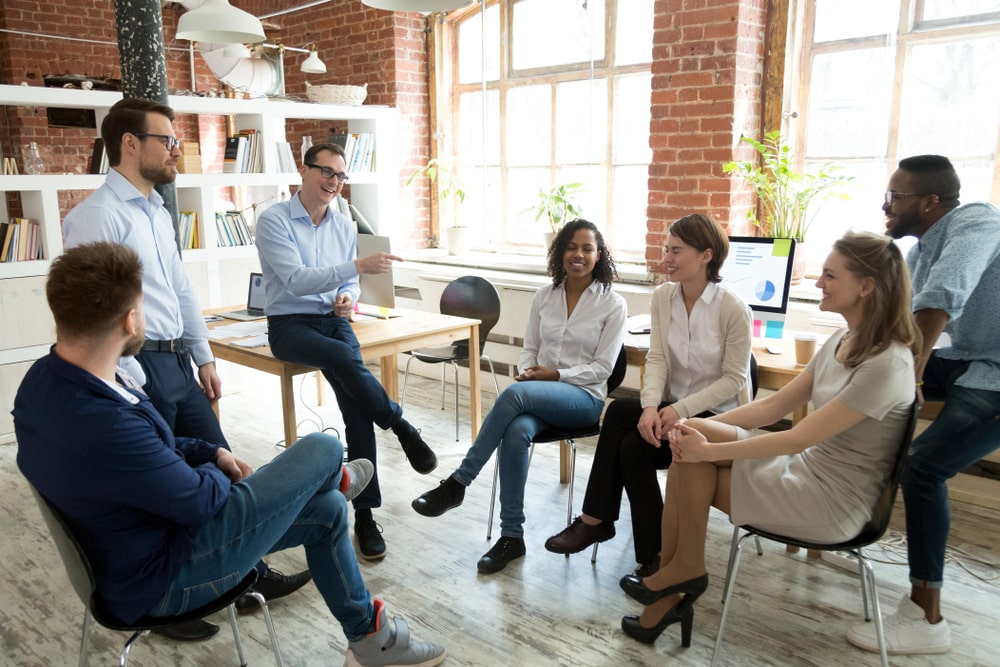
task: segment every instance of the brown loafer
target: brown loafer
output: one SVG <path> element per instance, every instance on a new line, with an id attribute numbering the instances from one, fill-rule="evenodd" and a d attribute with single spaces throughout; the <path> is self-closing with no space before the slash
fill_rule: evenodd
<path id="1" fill-rule="evenodd" d="M 570 554 L 580 552 L 595 543 L 609 540 L 615 536 L 614 522 L 604 521 L 595 526 L 587 525 L 578 515 L 569 526 L 546 541 L 544 546 L 550 552 L 562 554 Z"/>

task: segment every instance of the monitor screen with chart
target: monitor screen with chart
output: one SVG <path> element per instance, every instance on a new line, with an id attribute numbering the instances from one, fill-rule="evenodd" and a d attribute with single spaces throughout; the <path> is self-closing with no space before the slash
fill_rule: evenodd
<path id="1" fill-rule="evenodd" d="M 795 243 L 793 239 L 781 239 L 735 236 L 729 238 L 729 252 L 721 270 L 722 282 L 740 296 L 754 311 L 754 336 L 780 339 L 783 333 L 784 315 L 787 309 Z"/>

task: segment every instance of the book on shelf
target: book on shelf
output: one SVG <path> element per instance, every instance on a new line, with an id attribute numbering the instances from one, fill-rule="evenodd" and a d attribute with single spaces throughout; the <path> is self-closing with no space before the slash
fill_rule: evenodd
<path id="1" fill-rule="evenodd" d="M 218 246 L 223 247 L 245 246 L 254 244 L 253 238 L 242 212 L 238 211 L 215 212 L 218 241 Z"/>
<path id="2" fill-rule="evenodd" d="M 196 249 L 199 247 L 198 240 L 198 233 L 197 224 L 198 216 L 197 212 L 187 211 L 179 211 L 179 236 L 181 245 L 183 249 Z"/>
<path id="3" fill-rule="evenodd" d="M 328 142 L 334 144 L 339 145 L 346 150 L 347 141 L 349 136 L 349 133 L 334 133 L 332 130 L 328 138 Z"/>
<path id="4" fill-rule="evenodd" d="M 41 247 L 40 228 L 38 223 L 24 218 L 10 218 L 9 222 L 3 223 L 0 229 L 0 263 L 35 260 L 42 258 Z"/>
<path id="5" fill-rule="evenodd" d="M 108 169 L 108 163 L 107 152 L 103 140 L 97 137 L 94 142 L 88 169 L 88 174 L 106 174 Z"/>
<path id="6" fill-rule="evenodd" d="M 279 173 L 296 173 L 297 169 L 291 145 L 289 142 L 275 142 L 277 157 L 277 161 Z"/>
<path id="7" fill-rule="evenodd" d="M 247 139 L 242 136 L 233 136 L 226 139 L 223 162 L 223 173 L 242 173 L 242 166 L 245 160 Z"/>
<path id="8" fill-rule="evenodd" d="M 17 224 L 12 221 L 0 223 L 0 262 L 6 262 L 10 246 L 17 229 Z"/>
<path id="9" fill-rule="evenodd" d="M 242 173 L 259 173 L 263 171 L 263 165 L 260 157 L 259 138 L 259 132 L 255 129 L 245 129 L 237 131 L 237 136 L 241 136 L 247 139 L 246 149 L 242 166 Z"/>

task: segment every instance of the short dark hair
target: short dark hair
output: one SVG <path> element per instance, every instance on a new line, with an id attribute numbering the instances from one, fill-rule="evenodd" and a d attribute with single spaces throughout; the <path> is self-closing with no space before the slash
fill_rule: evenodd
<path id="1" fill-rule="evenodd" d="M 719 223 L 709 216 L 693 213 L 682 217 L 672 223 L 668 229 L 669 233 L 700 252 L 710 249 L 714 252 L 706 267 L 708 280 L 713 283 L 718 283 L 722 280 L 720 271 L 728 255 L 729 247 L 729 241 L 727 235 Z"/>
<path id="2" fill-rule="evenodd" d="M 148 128 L 147 113 L 156 113 L 167 117 L 170 121 L 174 121 L 174 111 L 167 105 L 144 99 L 125 97 L 111 107 L 101 126 L 101 134 L 108 157 L 109 166 L 118 166 L 122 160 L 121 145 L 123 136 L 127 133 L 136 134 L 146 132 Z"/>
<path id="3" fill-rule="evenodd" d="M 344 148 L 338 144 L 330 143 L 313 144 L 306 152 L 303 157 L 303 164 L 313 162 L 318 154 L 323 151 L 328 151 L 338 155 L 346 161 L 346 154 Z"/>
<path id="4" fill-rule="evenodd" d="M 142 292 L 142 265 L 136 252 L 127 246 L 108 242 L 95 242 L 71 248 L 55 259 L 52 263 L 46 283 L 46 297 L 55 320 L 58 335 L 76 339 L 97 337 L 109 333 L 130 309 L 134 308 Z"/>
<path id="5" fill-rule="evenodd" d="M 553 284 L 558 287 L 565 280 L 566 272 L 563 263 L 563 256 L 568 245 L 578 230 L 585 229 L 593 233 L 597 242 L 599 257 L 592 273 L 594 279 L 603 285 L 605 291 L 611 288 L 613 281 L 618 275 L 613 256 L 606 244 L 603 236 L 595 224 L 583 219 L 575 219 L 566 223 L 558 233 L 548 249 L 548 275 L 553 278 Z"/>
<path id="6" fill-rule="evenodd" d="M 899 169 L 912 175 L 918 194 L 936 194 L 941 202 L 958 205 L 960 192 L 960 180 L 953 165 L 947 157 L 938 155 L 917 155 L 900 160 L 898 164 Z"/>

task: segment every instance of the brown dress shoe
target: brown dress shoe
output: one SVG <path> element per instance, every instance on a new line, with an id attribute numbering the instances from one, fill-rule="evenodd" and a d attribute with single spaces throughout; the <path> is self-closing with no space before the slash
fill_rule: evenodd
<path id="1" fill-rule="evenodd" d="M 607 541 L 615 536 L 614 522 L 604 521 L 595 526 L 587 525 L 578 515 L 568 527 L 548 539 L 545 543 L 545 548 L 553 553 L 566 554 L 576 553 L 585 549 L 594 543 Z"/>

